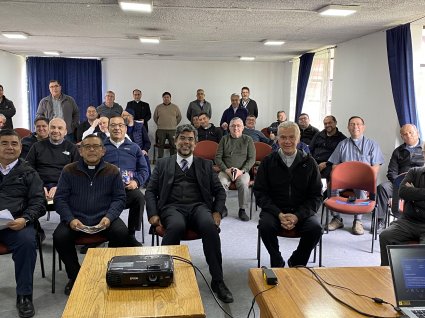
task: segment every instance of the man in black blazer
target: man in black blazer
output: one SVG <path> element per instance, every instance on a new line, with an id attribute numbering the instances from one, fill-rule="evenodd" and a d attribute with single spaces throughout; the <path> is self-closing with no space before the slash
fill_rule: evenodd
<path id="1" fill-rule="evenodd" d="M 134 89 L 136 90 L 133 90 L 133 94 L 134 100 L 128 102 L 126 108 L 127 109 L 133 109 L 134 111 L 134 120 L 142 122 L 146 129 L 147 132 L 148 130 L 148 122 L 151 118 L 151 112 L 149 104 L 145 102 L 141 101 L 142 96 L 142 92 L 138 89 Z"/>
<path id="2" fill-rule="evenodd" d="M 250 89 L 247 87 L 242 87 L 241 91 L 241 95 L 242 97 L 240 101 L 240 106 L 247 109 L 249 115 L 254 115 L 257 119 L 258 115 L 258 107 L 256 101 L 249 98 L 250 94 Z"/>
<path id="3" fill-rule="evenodd" d="M 223 280 L 221 245 L 219 234 L 219 227 L 221 220 L 221 215 L 224 209 L 226 197 L 225 191 L 212 167 L 212 162 L 201 158 L 194 157 L 193 153 L 197 139 L 197 130 L 191 125 L 186 124 L 176 127 L 175 142 L 177 150 L 177 154 L 159 160 L 153 172 L 145 194 L 148 218 L 150 224 L 156 226 L 162 224 L 166 230 L 161 245 L 178 245 L 183 237 L 187 228 L 192 229 L 202 237 L 204 251 L 212 279 L 211 285 L 212 289 L 223 302 L 228 303 L 233 302 L 233 297 Z"/>

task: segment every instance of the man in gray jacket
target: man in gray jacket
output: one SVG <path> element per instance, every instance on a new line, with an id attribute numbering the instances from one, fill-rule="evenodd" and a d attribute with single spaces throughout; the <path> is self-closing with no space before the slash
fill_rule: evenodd
<path id="1" fill-rule="evenodd" d="M 202 112 L 204 112 L 208 114 L 209 118 L 211 118 L 212 113 L 211 104 L 207 101 L 205 99 L 205 93 L 203 89 L 198 89 L 196 95 L 197 99 L 191 102 L 190 103 L 187 110 L 187 119 L 193 124 L 192 120 L 194 116 L 198 115 Z"/>
<path id="2" fill-rule="evenodd" d="M 79 109 L 73 97 L 63 94 L 61 90 L 62 88 L 60 82 L 57 80 L 50 80 L 49 85 L 50 95 L 43 98 L 40 102 L 37 110 L 36 117 L 44 116 L 50 120 L 54 118 L 61 118 L 65 121 L 66 125 L 66 129 L 68 132 L 66 139 L 72 142 L 75 142 L 74 132 L 77 128 L 79 124 Z"/>

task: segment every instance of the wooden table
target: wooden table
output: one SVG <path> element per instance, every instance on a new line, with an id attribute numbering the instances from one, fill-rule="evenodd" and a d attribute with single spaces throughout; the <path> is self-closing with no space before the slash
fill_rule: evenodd
<path id="1" fill-rule="evenodd" d="M 299 317 L 312 318 L 332 318 L 365 317 L 336 302 L 318 283 L 311 272 L 305 269 L 289 268 L 273 269 L 278 278 L 278 286 L 257 296 L 256 300 L 260 310 L 261 318 L 275 317 L 280 318 L 288 317 L 293 318 Z M 328 282 L 353 289 L 357 293 L 380 298 L 395 305 L 395 299 L 391 275 L 389 267 L 353 267 L 351 268 L 314 268 L 317 273 Z M 380 316 L 399 317 L 390 305 L 379 305 L 368 299 L 356 296 L 350 292 L 327 286 L 333 293 L 351 305 L 365 312 Z M 249 287 L 254 295 L 271 287 L 264 282 L 261 269 L 249 269 Z"/>
<path id="2" fill-rule="evenodd" d="M 157 287 L 153 288 L 112 289 L 106 285 L 106 275 L 107 263 L 112 257 L 122 255 L 164 254 L 177 255 L 190 260 L 188 246 L 182 245 L 179 246 L 139 247 L 121 248 L 93 248 L 88 250 L 83 262 L 78 276 L 64 311 L 62 317 L 82 318 L 87 317 L 93 318 L 112 317 L 205 317 L 205 314 L 193 268 L 188 264 L 178 261 L 174 261 L 174 281 L 171 286 L 164 288 Z"/>

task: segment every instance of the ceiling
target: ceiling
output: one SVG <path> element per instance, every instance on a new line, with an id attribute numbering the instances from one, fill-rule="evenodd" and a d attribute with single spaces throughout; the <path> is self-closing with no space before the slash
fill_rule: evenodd
<path id="1" fill-rule="evenodd" d="M 128 14 L 120 10 L 117 0 L 88 0 L 72 1 L 62 0 L 42 1 L 13 0 L 15 1 L 0 1 L 0 31 L 23 31 L 31 36 L 26 40 L 13 40 L 0 36 L 0 50 L 22 55 L 43 56 L 43 51 L 51 50 L 60 51 L 63 57 L 135 58 L 141 57 L 156 59 L 201 60 L 235 61 L 241 56 L 255 56 L 257 61 L 284 61 L 308 52 L 334 45 L 375 32 L 420 19 L 425 16 L 425 0 L 341 0 L 334 2 L 323 0 L 245 0 L 241 1 L 209 0 L 153 0 L 153 13 L 147 14 Z M 327 4 L 358 5 L 360 11 L 348 17 L 322 17 L 316 11 Z M 139 36 L 158 36 L 162 39 L 159 45 L 143 44 L 138 41 Z M 261 42 L 266 39 L 286 40 L 285 45 L 278 47 L 267 47 Z"/>

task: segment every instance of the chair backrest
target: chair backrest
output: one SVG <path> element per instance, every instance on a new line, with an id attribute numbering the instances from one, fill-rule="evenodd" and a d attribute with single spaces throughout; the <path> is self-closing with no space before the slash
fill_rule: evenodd
<path id="1" fill-rule="evenodd" d="M 364 190 L 368 192 L 371 199 L 375 199 L 376 189 L 376 178 L 375 173 L 371 166 L 365 163 L 360 162 L 356 161 L 348 161 L 337 165 L 333 170 L 331 174 L 330 184 L 332 193 L 336 190 L 341 189 L 353 189 Z"/>
<path id="2" fill-rule="evenodd" d="M 264 127 L 266 128 L 261 129 L 261 132 L 268 138 L 270 138 L 270 135 L 268 127 Z"/>
<path id="3" fill-rule="evenodd" d="M 197 157 L 198 157 L 209 160 L 214 160 L 218 147 L 218 143 L 215 142 L 210 140 L 205 140 L 198 142 L 195 147 L 193 155 Z"/>
<path id="4" fill-rule="evenodd" d="M 29 130 L 25 128 L 15 128 L 14 130 L 18 133 L 21 138 L 27 137 L 27 136 L 31 135 L 32 132 Z"/>
<path id="5" fill-rule="evenodd" d="M 261 161 L 268 155 L 272 152 L 272 147 L 269 145 L 265 143 L 261 142 L 254 142 L 254 144 L 256 151 L 256 161 Z"/>
<path id="6" fill-rule="evenodd" d="M 406 172 L 397 176 L 393 182 L 392 202 L 391 203 L 391 211 L 393 215 L 397 215 L 401 212 L 403 211 L 403 204 L 405 202 L 401 202 L 399 201 L 404 201 L 399 199 L 399 191 L 400 185 L 405 176 L 406 176 L 407 172 Z"/>

